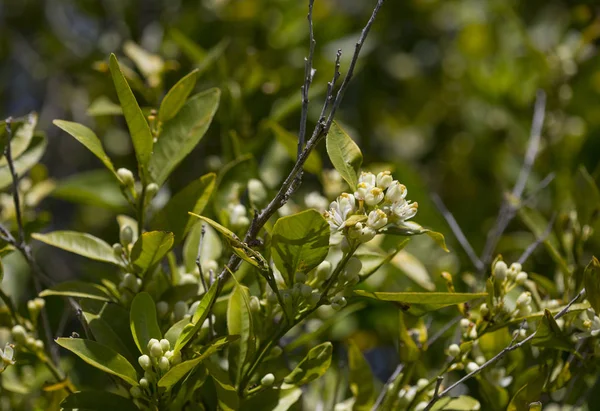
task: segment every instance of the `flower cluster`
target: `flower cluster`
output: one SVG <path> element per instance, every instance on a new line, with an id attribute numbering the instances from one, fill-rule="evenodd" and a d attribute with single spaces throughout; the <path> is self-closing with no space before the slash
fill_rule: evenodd
<path id="1" fill-rule="evenodd" d="M 139 386 L 131 387 L 131 393 L 134 398 L 147 397 L 153 395 L 156 388 L 155 386 L 158 381 L 171 367 L 181 363 L 181 353 L 178 351 L 171 351 L 170 342 L 166 339 L 157 340 L 153 338 L 148 342 L 147 347 L 149 354 L 141 355 L 138 359 L 139 364 L 144 371 L 144 376 L 139 381 Z"/>
<path id="2" fill-rule="evenodd" d="M 406 200 L 407 188 L 394 179 L 389 171 L 384 171 L 376 175 L 369 172 L 363 172 L 359 178 L 355 194 L 343 193 L 334 201 L 330 204 L 330 208 L 325 215 L 333 231 L 344 231 L 348 238 L 362 242 L 370 241 L 376 234 L 389 225 L 400 225 L 416 215 L 418 207 L 418 203 Z"/>

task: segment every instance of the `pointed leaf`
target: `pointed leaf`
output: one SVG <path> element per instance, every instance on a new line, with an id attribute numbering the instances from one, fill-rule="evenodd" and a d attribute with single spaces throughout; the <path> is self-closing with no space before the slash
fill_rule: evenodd
<path id="1" fill-rule="evenodd" d="M 348 349 L 349 383 L 349 385 L 355 399 L 354 403 L 353 410 L 360 411 L 370 410 L 374 402 L 374 392 L 373 375 L 371 369 L 360 350 L 355 343 L 350 342 Z"/>
<path id="2" fill-rule="evenodd" d="M 586 267 L 584 271 L 584 284 L 586 291 L 586 297 L 594 311 L 595 311 L 596 315 L 600 315 L 600 262 L 596 257 L 592 257 L 592 259 Z"/>
<path id="3" fill-rule="evenodd" d="M 149 166 L 151 175 L 157 184 L 162 185 L 177 165 L 195 148 L 206 132 L 219 105 L 220 93 L 219 89 L 211 89 L 205 92 L 194 95 L 187 101 L 174 118 L 165 123 L 156 144 L 154 146 L 154 151 Z"/>
<path id="4" fill-rule="evenodd" d="M 413 255 L 403 250 L 392 259 L 391 263 L 409 278 L 421 287 L 429 291 L 435 290 L 435 285 L 425 265 L 417 258 Z"/>
<path id="5" fill-rule="evenodd" d="M 413 315 L 419 316 L 431 311 L 440 309 L 449 306 L 467 302 L 474 299 L 487 297 L 488 293 L 455 293 L 433 292 L 371 292 L 363 290 L 354 290 L 355 294 L 383 301 L 387 301 L 397 303 L 401 309 Z"/>
<path id="6" fill-rule="evenodd" d="M 556 322 L 552 314 L 549 310 L 545 310 L 544 315 L 541 319 L 534 337 L 531 341 L 532 345 L 537 346 L 556 349 L 565 351 L 574 352 L 575 350 L 574 344 L 570 341 L 569 337 L 565 335 Z"/>
<path id="7" fill-rule="evenodd" d="M 103 169 L 98 169 L 90 171 L 79 173 L 60 181 L 51 196 L 72 202 L 106 208 L 113 210 L 122 211 L 129 205 L 123 195 L 118 182 L 114 175 Z"/>
<path id="8" fill-rule="evenodd" d="M 328 254 L 329 248 L 330 226 L 318 211 L 310 209 L 293 215 L 281 218 L 275 223 L 272 233 L 271 249 L 273 261 L 284 277 L 287 284 L 291 287 L 296 272 L 307 272 L 323 261 Z"/>
<path id="9" fill-rule="evenodd" d="M 248 288 L 237 284 L 234 288 L 229 298 L 227 313 L 227 321 L 228 333 L 231 335 L 239 335 L 241 338 L 239 342 L 232 345 L 229 350 L 229 364 L 231 375 L 235 375 L 235 383 L 239 382 L 243 372 L 244 366 L 254 352 L 255 346 L 255 338 L 254 334 L 252 316 L 249 303 L 249 292 Z"/>
<path id="10" fill-rule="evenodd" d="M 55 231 L 47 234 L 33 233 L 32 237 L 37 240 L 53 246 L 94 260 L 101 261 L 121 266 L 122 262 L 117 259 L 112 248 L 109 244 L 98 238 L 89 234 L 71 231 Z"/>
<path id="11" fill-rule="evenodd" d="M 204 363 L 215 384 L 219 406 L 223 411 L 234 411 L 239 409 L 239 405 L 240 399 L 234 386 L 232 385 L 227 373 L 220 368 L 220 367 L 207 359 Z"/>
<path id="12" fill-rule="evenodd" d="M 137 386 L 138 384 L 136 372 L 132 364 L 127 361 L 124 357 L 112 349 L 105 346 L 94 341 L 77 338 L 57 338 L 56 343 L 75 354 L 89 364 L 103 371 L 114 375 L 124 380 L 128 383 Z"/>
<path id="13" fill-rule="evenodd" d="M 174 242 L 174 236 L 172 232 L 158 231 L 144 232 L 139 239 L 136 241 L 131 252 L 131 259 L 133 264 L 139 271 L 143 273 L 156 264 L 167 254 L 172 247 Z"/>
<path id="14" fill-rule="evenodd" d="M 142 354 L 148 354 L 149 352 L 147 347 L 149 340 L 153 338 L 160 340 L 162 336 L 157 320 L 156 307 L 155 303 L 150 295 L 146 292 L 141 292 L 136 295 L 132 302 L 130 312 L 130 326 L 134 341 Z"/>
<path id="15" fill-rule="evenodd" d="M 340 126 L 334 121 L 326 138 L 326 146 L 327 152 L 332 163 L 335 168 L 354 191 L 357 185 L 360 168 L 363 161 L 363 157 L 359 148 L 356 144 Z"/>
<path id="16" fill-rule="evenodd" d="M 135 151 L 141 178 L 145 178 L 148 174 L 148 166 L 153 149 L 153 138 L 149 126 L 121 69 L 115 55 L 111 53 L 109 66 L 117 93 L 129 130 Z"/>
<path id="17" fill-rule="evenodd" d="M 113 301 L 105 288 L 99 285 L 90 282 L 78 281 L 68 281 L 66 282 L 60 283 L 47 289 L 42 291 L 39 295 L 40 297 L 53 296 L 67 296 L 79 298 L 84 298 L 108 302 Z"/>
<path id="18" fill-rule="evenodd" d="M 477 400 L 471 397 L 464 395 L 455 398 L 447 397 L 443 398 L 436 402 L 431 409 L 433 411 L 439 411 L 443 410 L 454 411 L 476 411 L 481 409 L 481 405 Z"/>
<path id="19" fill-rule="evenodd" d="M 29 113 L 29 114 L 18 119 L 13 119 L 11 126 L 12 133 L 11 146 L 11 153 L 13 160 L 18 159 L 26 150 L 29 147 L 34 135 L 35 128 L 38 121 L 38 115 L 34 112 Z M 5 145 L 2 144 L 2 151 L 0 151 L 0 166 L 4 166 L 8 164 L 6 158 L 3 156 Z M 2 136 L 2 133 L 6 133 L 6 121 L 1 121 L 0 126 L 2 129 L 0 136 Z"/>
<path id="20" fill-rule="evenodd" d="M 105 390 L 101 391 L 86 390 L 73 393 L 66 397 L 60 404 L 60 408 L 63 410 L 77 410 L 100 411 L 110 410 L 129 411 L 139 411 L 138 407 L 129 399 Z"/>
<path id="21" fill-rule="evenodd" d="M 87 115 L 92 116 L 124 115 L 120 105 L 116 104 L 112 101 L 106 96 L 102 95 L 97 98 L 91 103 L 86 112 Z"/>
<path id="22" fill-rule="evenodd" d="M 53 124 L 60 128 L 72 136 L 94 154 L 111 172 L 115 173 L 114 167 L 110 159 L 103 148 L 101 141 L 92 130 L 85 126 L 77 123 L 61 120 L 54 120 Z"/>
<path id="23" fill-rule="evenodd" d="M 184 327 L 174 347 L 173 351 L 179 351 L 195 336 L 210 313 L 210 309 L 213 305 L 214 301 L 216 300 L 218 287 L 218 281 L 215 281 L 211 286 L 209 290 L 202 298 L 189 324 Z"/>
<path id="24" fill-rule="evenodd" d="M 194 222 L 188 212 L 192 212 L 197 214 L 201 214 L 208 202 L 215 187 L 215 182 L 216 176 L 213 172 L 205 175 L 191 183 L 171 198 L 164 208 L 155 215 L 150 226 L 158 230 L 169 230 L 173 232 L 175 237 L 174 239 L 175 243 L 179 243 L 191 228 Z"/>
<path id="25" fill-rule="evenodd" d="M 95 340 L 99 343 L 111 348 L 125 357 L 132 363 L 138 359 L 134 357 L 121 338 L 115 331 L 108 322 L 101 317 L 97 315 L 83 311 L 83 313 L 90 329 L 91 330 Z"/>
<path id="26" fill-rule="evenodd" d="M 306 384 L 318 378 L 324 374 L 330 366 L 332 351 L 332 345 L 329 341 L 313 347 L 306 356 L 296 367 L 292 372 L 285 377 L 284 381 L 285 383 L 298 386 Z"/>
<path id="27" fill-rule="evenodd" d="M 191 72 L 179 80 L 169 91 L 162 100 L 158 115 L 158 120 L 163 123 L 173 118 L 185 103 L 189 95 L 193 90 L 197 80 L 198 69 L 196 69 Z"/>

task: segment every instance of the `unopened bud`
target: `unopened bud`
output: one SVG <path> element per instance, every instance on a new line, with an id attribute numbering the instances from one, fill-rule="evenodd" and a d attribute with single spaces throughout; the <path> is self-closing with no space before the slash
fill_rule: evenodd
<path id="1" fill-rule="evenodd" d="M 251 203 L 257 205 L 262 205 L 266 202 L 267 198 L 267 192 L 263 184 L 260 180 L 256 179 L 250 179 L 248 182 L 248 192 L 249 198 Z"/>
<path id="2" fill-rule="evenodd" d="M 318 265 L 316 269 L 316 276 L 320 281 L 324 281 L 330 276 L 332 267 L 330 262 L 325 260 Z"/>
<path id="3" fill-rule="evenodd" d="M 184 302 L 186 301 L 180 301 L 176 302 L 173 309 L 173 313 L 176 321 L 178 321 L 182 319 L 187 312 L 188 310 L 188 305 Z"/>
<path id="4" fill-rule="evenodd" d="M 280 346 L 276 346 L 272 348 L 270 353 L 272 357 L 279 357 L 283 352 L 282 348 Z"/>
<path id="5" fill-rule="evenodd" d="M 482 303 L 480 307 L 480 314 L 482 317 L 486 317 L 489 313 L 489 309 L 486 303 Z"/>
<path id="6" fill-rule="evenodd" d="M 516 303 L 517 307 L 521 308 L 526 306 L 530 304 L 532 300 L 531 294 L 528 292 L 524 292 L 517 298 Z"/>
<path id="7" fill-rule="evenodd" d="M 453 357 L 456 357 L 460 355 L 460 347 L 456 344 L 451 344 L 448 348 L 448 354 Z"/>
<path id="8" fill-rule="evenodd" d="M 466 367 L 465 370 L 466 368 L 467 373 L 471 373 L 474 372 L 479 369 L 479 366 L 474 362 L 469 362 Z"/>
<path id="9" fill-rule="evenodd" d="M 116 243 L 112 246 L 114 254 L 117 258 L 121 258 L 123 254 L 123 247 L 120 243 Z"/>
<path id="10" fill-rule="evenodd" d="M 527 273 L 522 271 L 520 272 L 519 272 L 515 278 L 515 282 L 519 285 L 523 285 L 527 279 L 528 277 Z"/>
<path id="11" fill-rule="evenodd" d="M 462 318 L 460 321 L 460 326 L 463 331 L 466 331 L 469 327 L 471 323 L 469 319 L 465 318 Z"/>
<path id="12" fill-rule="evenodd" d="M 156 303 L 156 307 L 157 313 L 160 318 L 164 317 L 168 312 L 169 310 L 169 306 L 167 302 L 163 301 L 158 301 L 160 302 Z"/>
<path id="13" fill-rule="evenodd" d="M 132 243 L 134 234 L 132 228 L 129 226 L 125 226 L 121 229 L 120 234 L 120 241 L 123 246 L 126 246 Z"/>
<path id="14" fill-rule="evenodd" d="M 269 387 L 272 386 L 275 381 L 275 376 L 271 373 L 267 374 L 261 379 L 261 385 L 265 387 Z"/>
<path id="15" fill-rule="evenodd" d="M 302 284 L 300 287 L 300 293 L 304 298 L 308 298 L 310 297 L 313 290 L 311 289 L 313 288 L 306 284 Z"/>
<path id="16" fill-rule="evenodd" d="M 494 277 L 501 283 L 505 280 L 507 276 L 507 272 L 508 268 L 505 262 L 500 260 L 501 261 L 497 261 L 494 267 L 493 272 Z"/>
<path id="17" fill-rule="evenodd" d="M 171 365 L 176 365 L 180 363 L 181 363 L 182 359 L 180 351 L 175 351 L 169 359 Z"/>
<path id="18" fill-rule="evenodd" d="M 147 389 L 149 386 L 149 380 L 146 378 L 141 378 L 139 381 L 140 386 L 145 389 Z"/>
<path id="19" fill-rule="evenodd" d="M 170 364 L 169 359 L 163 356 L 163 357 L 160 358 L 158 362 L 159 369 L 163 372 L 165 372 L 169 370 Z"/>
<path id="20" fill-rule="evenodd" d="M 14 341 L 20 344 L 24 344 L 26 340 L 27 336 L 27 333 L 24 327 L 20 325 L 15 325 L 12 329 L 11 331 Z"/>
<path id="21" fill-rule="evenodd" d="M 170 350 L 170 342 L 166 339 L 161 339 L 159 342 L 161 347 L 164 353 Z"/>
<path id="22" fill-rule="evenodd" d="M 146 186 L 146 193 L 150 198 L 154 196 L 158 192 L 159 188 L 159 186 L 155 183 L 151 183 Z"/>
<path id="23" fill-rule="evenodd" d="M 259 299 L 255 296 L 251 296 L 249 300 L 249 307 L 252 312 L 256 312 L 255 313 L 260 311 L 260 303 Z"/>
<path id="24" fill-rule="evenodd" d="M 133 174 L 129 169 L 124 168 L 120 168 L 117 170 L 117 174 L 119 178 L 123 185 L 129 187 L 133 186 L 134 182 L 135 182 Z"/>
<path id="25" fill-rule="evenodd" d="M 156 358 L 164 356 L 163 355 L 163 350 L 160 343 L 158 341 L 151 346 L 149 351 L 151 356 Z"/>
<path id="26" fill-rule="evenodd" d="M 151 360 L 149 356 L 145 354 L 138 358 L 138 362 L 142 369 L 146 371 L 150 369 L 152 364 L 151 365 Z"/>

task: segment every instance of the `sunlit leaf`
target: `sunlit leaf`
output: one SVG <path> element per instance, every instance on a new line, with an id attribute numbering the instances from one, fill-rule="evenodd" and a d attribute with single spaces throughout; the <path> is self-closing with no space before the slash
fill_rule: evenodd
<path id="1" fill-rule="evenodd" d="M 55 231 L 47 234 L 33 233 L 32 237 L 37 240 L 61 249 L 89 258 L 94 260 L 101 261 L 121 266 L 123 261 L 118 260 L 111 246 L 104 241 L 90 234 L 71 231 Z"/>
<path id="2" fill-rule="evenodd" d="M 392 265 L 396 267 L 401 271 L 409 278 L 417 284 L 427 290 L 431 291 L 435 290 L 435 285 L 427 269 L 423 263 L 413 255 L 404 250 L 395 255 L 391 261 Z"/>
<path id="3" fill-rule="evenodd" d="M 108 322 L 98 315 L 83 311 L 83 314 L 95 340 L 99 343 L 111 348 L 121 354 L 131 362 L 137 361 L 137 358 L 133 356 L 121 338 Z"/>
<path id="4" fill-rule="evenodd" d="M 158 231 L 150 231 L 142 234 L 135 243 L 131 252 L 131 260 L 133 264 L 139 271 L 143 273 L 156 264 L 167 254 L 174 244 L 174 236 L 172 232 Z"/>
<path id="5" fill-rule="evenodd" d="M 185 326 L 177 340 L 173 350 L 178 351 L 182 349 L 196 334 L 200 329 L 202 325 L 210 313 L 210 310 L 217 296 L 218 285 L 218 281 L 215 281 L 211 286 L 208 292 L 204 294 L 196 310 L 191 319 L 190 323 Z"/>
<path id="6" fill-rule="evenodd" d="M 103 169 L 98 169 L 90 171 L 79 173 L 60 181 L 52 193 L 52 196 L 63 200 L 121 211 L 125 209 L 128 204 L 121 191 L 119 184 L 113 175 L 109 172 Z"/>
<path id="7" fill-rule="evenodd" d="M 148 354 L 149 352 L 147 345 L 150 339 L 156 339 L 160 340 L 162 336 L 157 320 L 156 307 L 155 303 L 151 296 L 146 292 L 141 292 L 136 295 L 131 304 L 130 313 L 130 326 L 134 341 L 141 353 Z"/>
<path id="8" fill-rule="evenodd" d="M 196 81 L 198 70 L 196 69 L 191 72 L 179 80 L 169 91 L 162 100 L 158 114 L 158 120 L 161 122 L 166 122 L 174 117 L 185 103 L 188 97 L 193 90 L 196 83 Z"/>
<path id="9" fill-rule="evenodd" d="M 112 349 L 105 346 L 94 341 L 77 338 L 57 338 L 56 343 L 75 354 L 89 364 L 103 371 L 114 375 L 135 386 L 138 386 L 137 376 L 136 372 L 132 364 L 127 361 L 128 360 Z"/>
<path id="10" fill-rule="evenodd" d="M 452 411 L 477 411 L 481 410 L 481 406 L 479 402 L 475 399 L 466 395 L 462 395 L 454 398 L 449 397 L 445 397 L 436 402 L 431 409 L 433 411 L 439 411 L 443 410 Z"/>
<path id="11" fill-rule="evenodd" d="M 229 351 L 229 367 L 235 377 L 235 381 L 239 382 L 246 363 L 254 352 L 255 344 L 252 316 L 249 303 L 249 292 L 248 288 L 237 284 L 234 288 L 229 298 L 227 313 L 227 325 L 229 335 L 238 335 L 241 337 L 240 341 L 231 345 Z"/>
<path id="12" fill-rule="evenodd" d="M 575 349 L 568 336 L 565 335 L 556 322 L 552 314 L 549 310 L 545 310 L 544 315 L 541 319 L 534 337 L 531 341 L 532 345 L 537 346 L 573 352 Z"/>
<path id="13" fill-rule="evenodd" d="M 14 160 L 19 158 L 28 148 L 34 136 L 34 132 L 38 121 L 38 115 L 34 112 L 29 113 L 29 114 L 18 119 L 14 119 L 11 123 L 12 136 L 11 143 L 11 155 Z M 0 166 L 4 166 L 7 165 L 7 159 L 3 156 L 5 145 L 3 141 L 0 145 Z M 0 124 L 1 131 L 0 136 L 3 140 L 3 133 L 6 133 L 6 122 L 2 121 Z"/>
<path id="14" fill-rule="evenodd" d="M 53 296 L 68 296 L 78 298 L 85 298 L 108 302 L 112 300 L 109 294 L 105 288 L 99 285 L 90 282 L 78 281 L 69 281 L 60 283 L 42 291 L 39 295 L 40 297 Z"/>
<path id="15" fill-rule="evenodd" d="M 332 344 L 329 342 L 325 342 L 312 348 L 300 363 L 295 368 L 292 372 L 285 377 L 284 382 L 291 385 L 301 386 L 310 382 L 318 378 L 324 374 L 330 366 L 332 351 Z"/>
<path id="16" fill-rule="evenodd" d="M 375 391 L 373 382 L 374 378 L 369 365 L 358 347 L 351 341 L 348 347 L 349 385 L 355 400 L 353 410 L 360 411 L 370 410 L 374 402 Z"/>
<path id="17" fill-rule="evenodd" d="M 102 95 L 97 98 L 91 103 L 86 112 L 87 115 L 92 116 L 123 115 L 123 111 L 120 106 L 112 101 L 106 96 Z"/>
<path id="18" fill-rule="evenodd" d="M 362 154 L 358 146 L 338 124 L 334 122 L 330 129 L 326 139 L 326 146 L 327 152 L 332 163 L 335 168 L 354 191 L 357 185 L 359 173 L 363 160 Z"/>

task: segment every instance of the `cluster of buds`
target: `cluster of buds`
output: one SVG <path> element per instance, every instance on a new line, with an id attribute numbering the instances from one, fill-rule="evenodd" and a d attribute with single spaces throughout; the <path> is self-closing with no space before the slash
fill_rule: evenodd
<path id="1" fill-rule="evenodd" d="M 6 343 L 4 350 L 0 349 L 0 374 L 4 371 L 7 366 L 16 364 L 15 363 L 14 359 L 13 361 L 14 353 L 14 347 L 12 344 Z"/>
<path id="2" fill-rule="evenodd" d="M 476 326 L 476 324 L 467 318 L 462 318 L 460 321 L 460 327 L 462 332 L 462 336 L 463 340 L 476 340 L 478 336 Z"/>
<path id="3" fill-rule="evenodd" d="M 515 317 L 525 317 L 530 315 L 533 311 L 531 306 L 532 300 L 531 293 L 527 291 L 521 293 L 517 299 L 516 302 Z"/>
<path id="4" fill-rule="evenodd" d="M 119 283 L 118 288 L 121 293 L 122 300 L 127 300 L 128 302 L 131 298 L 131 295 L 137 294 L 140 290 L 142 286 L 142 280 L 131 273 L 125 273 L 121 282 Z"/>
<path id="5" fill-rule="evenodd" d="M 41 311 L 45 306 L 45 300 L 41 298 L 36 298 L 27 302 L 27 306 L 29 314 L 29 316 L 34 326 L 35 327 L 37 323 L 37 320 Z"/>
<path id="6" fill-rule="evenodd" d="M 227 209 L 229 217 L 229 221 L 231 228 L 238 229 L 247 227 L 250 223 L 247 213 L 246 207 L 242 204 L 238 202 L 239 203 L 229 203 Z"/>
<path id="7" fill-rule="evenodd" d="M 27 350 L 35 354 L 39 354 L 43 352 L 44 348 L 44 342 L 31 336 L 27 331 L 22 325 L 15 325 L 11 331 L 12 337 L 15 342 L 18 346 L 18 348 Z"/>
<path id="8" fill-rule="evenodd" d="M 430 391 L 422 392 L 428 385 L 430 385 L 427 379 L 422 378 L 417 381 L 416 385 L 407 385 L 401 388 L 398 392 L 398 399 L 395 405 L 400 409 L 407 409 L 413 402 L 419 393 L 419 401 L 412 409 L 416 411 L 421 411 L 426 408 L 434 394 L 434 388 L 432 385 Z"/>
<path id="9" fill-rule="evenodd" d="M 522 271 L 522 267 L 520 263 L 512 263 L 509 268 L 503 260 L 498 260 L 495 264 L 493 270 L 493 274 L 497 282 L 504 285 L 508 286 L 512 284 L 520 285 L 524 285 L 528 277 L 526 272 Z"/>
<path id="10" fill-rule="evenodd" d="M 142 355 L 138 358 L 138 362 L 144 371 L 144 376 L 139 381 L 139 387 L 132 387 L 130 391 L 134 398 L 140 398 L 146 396 L 152 396 L 156 388 L 156 382 L 172 367 L 182 362 L 180 351 L 171 351 L 170 342 L 166 339 L 157 340 L 153 338 L 148 342 L 147 347 L 149 354 Z"/>
<path id="11" fill-rule="evenodd" d="M 494 297 L 489 301 L 491 305 L 485 303 L 480 306 L 480 314 L 482 319 L 489 321 L 493 318 L 499 315 L 503 318 L 507 316 L 516 317 L 524 317 L 529 315 L 533 311 L 531 305 L 532 300 L 530 292 L 523 292 L 517 299 L 515 309 L 510 312 L 506 310 L 504 299 L 508 293 L 516 287 L 525 285 L 529 275 L 523 271 L 520 263 L 512 263 L 509 267 L 503 260 L 497 260 L 492 267 L 492 275 L 494 287 Z"/>
<path id="12" fill-rule="evenodd" d="M 136 183 L 134 175 L 130 169 L 124 168 L 119 168 L 117 171 L 117 175 L 121 184 L 122 190 L 127 196 L 131 200 L 136 200 L 142 191 L 142 187 L 140 183 Z M 147 203 L 156 195 L 159 190 L 159 186 L 155 183 L 150 183 L 145 186 L 145 202 Z"/>
<path id="13" fill-rule="evenodd" d="M 390 225 L 402 226 L 402 224 L 416 215 L 419 204 L 406 200 L 407 190 L 405 186 L 393 179 L 389 171 L 384 171 L 376 175 L 364 171 L 359 178 L 357 188 L 354 194 L 343 193 L 334 201 L 330 205 L 329 211 L 325 215 L 333 231 L 343 231 L 347 238 L 362 243 L 369 241 L 379 232 Z"/>

